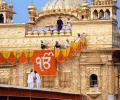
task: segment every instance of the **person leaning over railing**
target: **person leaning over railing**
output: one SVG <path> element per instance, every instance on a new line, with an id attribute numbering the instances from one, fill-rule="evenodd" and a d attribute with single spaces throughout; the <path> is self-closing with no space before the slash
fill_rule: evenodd
<path id="1" fill-rule="evenodd" d="M 60 49 L 61 48 L 61 44 L 57 41 L 56 42 L 54 48 L 59 48 Z"/>
<path id="2" fill-rule="evenodd" d="M 41 49 L 45 49 L 46 47 L 45 41 L 44 43 L 43 40 L 41 40 L 41 44 L 40 45 Z"/>
<path id="3" fill-rule="evenodd" d="M 78 42 L 79 41 L 81 37 L 80 33 L 78 33 L 76 38 L 76 36 L 73 37 L 72 41 L 74 42 Z"/>
<path id="4" fill-rule="evenodd" d="M 70 47 L 70 43 L 68 39 L 66 39 L 66 41 L 64 43 L 64 48 L 66 48 Z"/>

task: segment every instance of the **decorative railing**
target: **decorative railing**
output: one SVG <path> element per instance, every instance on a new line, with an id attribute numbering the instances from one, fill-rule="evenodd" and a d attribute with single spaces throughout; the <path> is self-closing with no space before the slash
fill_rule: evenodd
<path id="1" fill-rule="evenodd" d="M 70 27 L 66 25 L 64 25 L 62 29 L 63 30 L 58 31 L 56 26 L 49 26 L 41 27 L 37 26 L 33 27 L 27 27 L 25 35 L 25 37 L 35 37 L 48 36 L 53 36 L 60 35 L 58 36 L 62 35 L 61 36 L 65 35 L 63 36 L 67 35 L 67 36 L 72 34 L 71 27 Z"/>
<path id="2" fill-rule="evenodd" d="M 116 3 L 112 1 L 99 1 L 97 2 L 96 2 L 92 5 L 102 5 L 100 6 L 106 5 L 104 6 L 108 5 L 112 5 Z"/>

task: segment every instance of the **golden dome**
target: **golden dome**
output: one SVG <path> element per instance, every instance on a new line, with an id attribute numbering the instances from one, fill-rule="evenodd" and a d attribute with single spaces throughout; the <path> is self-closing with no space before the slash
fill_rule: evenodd
<path id="1" fill-rule="evenodd" d="M 63 9 L 74 9 L 80 6 L 82 0 L 49 0 L 49 2 L 43 7 L 43 11 L 50 10 Z"/>
<path id="2" fill-rule="evenodd" d="M 32 3 L 28 6 L 28 9 L 36 9 L 35 5 Z"/>

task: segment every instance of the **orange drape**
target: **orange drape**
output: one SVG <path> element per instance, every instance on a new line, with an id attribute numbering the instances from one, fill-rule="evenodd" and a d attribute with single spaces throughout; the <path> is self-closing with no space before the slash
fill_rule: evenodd
<path id="1" fill-rule="evenodd" d="M 13 52 L 10 52 L 10 54 L 7 60 L 8 63 L 13 64 L 16 62 L 16 57 L 15 57 Z"/>
<path id="2" fill-rule="evenodd" d="M 78 54 L 79 53 L 81 52 L 81 43 L 79 43 L 76 50 Z"/>
<path id="3" fill-rule="evenodd" d="M 29 60 L 31 63 L 35 63 L 36 61 L 36 59 L 34 59 L 38 56 L 41 56 L 41 50 L 34 50 L 33 54 L 29 59 Z"/>
<path id="4" fill-rule="evenodd" d="M 7 58 L 9 57 L 11 52 L 9 51 L 2 51 L 2 54 L 5 59 L 9 59 Z"/>
<path id="5" fill-rule="evenodd" d="M 67 59 L 71 59 L 73 55 L 73 48 L 72 50 L 71 46 L 68 54 Z"/>
<path id="6" fill-rule="evenodd" d="M 59 62 L 64 62 L 65 60 L 65 58 L 61 50 L 57 58 L 58 63 Z"/>
<path id="7" fill-rule="evenodd" d="M 24 64 L 26 61 L 27 63 L 27 57 L 25 52 L 23 51 L 19 59 L 19 63 Z"/>
<path id="8" fill-rule="evenodd" d="M 3 64 L 5 60 L 2 54 L 0 52 L 0 64 Z"/>

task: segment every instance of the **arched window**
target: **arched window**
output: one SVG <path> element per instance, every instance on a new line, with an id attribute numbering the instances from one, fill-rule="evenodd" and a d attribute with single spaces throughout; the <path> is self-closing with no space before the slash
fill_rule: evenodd
<path id="1" fill-rule="evenodd" d="M 99 19 L 104 19 L 104 11 L 102 10 L 100 10 L 99 15 Z"/>
<path id="2" fill-rule="evenodd" d="M 98 80 L 97 75 L 93 74 L 90 76 L 90 87 L 97 87 L 98 85 Z"/>
<path id="3" fill-rule="evenodd" d="M 105 12 L 105 19 L 110 19 L 110 11 L 107 9 Z"/>
<path id="4" fill-rule="evenodd" d="M 98 11 L 96 10 L 94 10 L 93 15 L 93 19 L 98 19 Z"/>
<path id="5" fill-rule="evenodd" d="M 3 14 L 0 14 L 0 23 L 4 23 L 4 18 Z"/>

